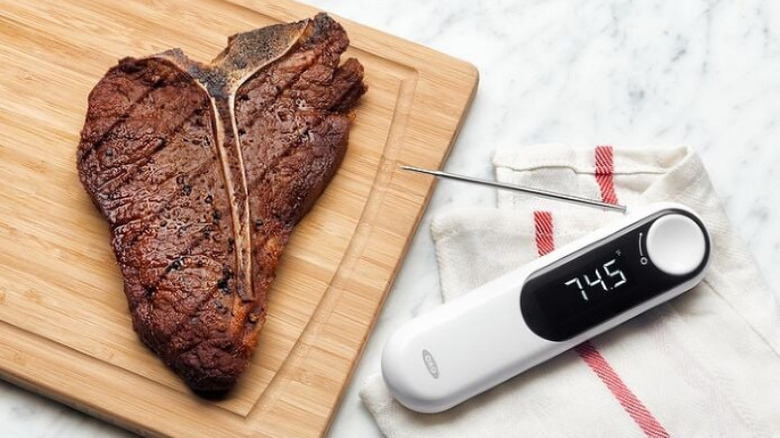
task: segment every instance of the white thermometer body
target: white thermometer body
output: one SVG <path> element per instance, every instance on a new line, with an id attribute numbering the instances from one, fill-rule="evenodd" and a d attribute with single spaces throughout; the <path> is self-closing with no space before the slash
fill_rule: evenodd
<path id="1" fill-rule="evenodd" d="M 444 411 L 482 392 L 692 288 L 702 280 L 709 259 L 711 245 L 709 235 L 701 219 L 687 207 L 671 203 L 659 203 L 629 214 L 621 219 L 462 296 L 403 325 L 388 340 L 382 355 L 382 374 L 391 392 L 400 403 L 418 412 L 431 413 Z"/>

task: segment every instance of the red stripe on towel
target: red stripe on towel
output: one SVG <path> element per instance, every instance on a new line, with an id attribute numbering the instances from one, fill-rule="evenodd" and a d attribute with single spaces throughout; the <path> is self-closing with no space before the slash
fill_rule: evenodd
<path id="1" fill-rule="evenodd" d="M 617 373 L 595 347 L 587 341 L 573 348 L 607 387 L 624 409 L 649 438 L 669 438 L 669 434 L 623 381 Z M 534 211 L 535 237 L 538 255 L 542 256 L 554 250 L 554 230 L 551 211 Z M 600 174 L 604 179 L 604 185 L 599 181 L 604 202 L 617 203 L 612 178 L 612 147 L 600 147 L 596 150 L 597 162 L 597 180 L 599 180 L 599 155 L 603 154 L 601 159 L 604 166 L 603 170 L 609 169 L 609 173 Z M 608 155 L 608 163 L 604 157 Z"/>
<path id="2" fill-rule="evenodd" d="M 537 251 L 540 256 L 551 252 L 554 248 L 553 225 L 551 212 L 547 211 L 534 211 L 535 237 L 537 247 Z"/>
<path id="3" fill-rule="evenodd" d="M 623 381 L 617 373 L 591 342 L 587 341 L 574 348 L 580 356 L 597 375 L 615 397 L 624 409 L 649 438 L 669 438 L 669 434 Z"/>
<path id="4" fill-rule="evenodd" d="M 613 157 L 613 150 L 611 146 L 597 146 L 595 150 L 595 177 L 600 189 L 602 200 L 607 203 L 616 204 L 618 203 L 614 188 L 613 175 L 614 166 Z"/>

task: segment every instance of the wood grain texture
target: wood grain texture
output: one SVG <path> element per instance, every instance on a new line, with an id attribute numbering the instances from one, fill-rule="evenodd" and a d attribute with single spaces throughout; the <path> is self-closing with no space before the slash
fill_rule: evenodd
<path id="1" fill-rule="evenodd" d="M 79 3 L 0 0 L 0 182 L 0 374 L 4 378 L 147 436 L 205 437 L 236 436 L 300 437 L 319 436 L 325 433 L 434 184 L 431 179 L 397 170 L 402 163 L 438 168 L 447 154 L 476 88 L 477 74 L 472 66 L 425 48 L 335 17 L 346 28 L 352 43 L 344 58 L 354 56 L 365 66 L 368 91 L 358 108 L 347 155 L 338 173 L 312 211 L 294 231 L 269 294 L 269 314 L 250 368 L 225 400 L 213 401 L 197 398 L 139 340 L 132 330 L 119 272 L 110 249 L 107 226 L 79 184 L 74 157 L 90 89 L 116 60 L 125 56 L 140 57 L 179 46 L 193 58 L 207 61 L 223 48 L 228 35 L 271 24 L 313 16 L 318 10 L 285 0 L 120 1 L 102 0 Z"/>

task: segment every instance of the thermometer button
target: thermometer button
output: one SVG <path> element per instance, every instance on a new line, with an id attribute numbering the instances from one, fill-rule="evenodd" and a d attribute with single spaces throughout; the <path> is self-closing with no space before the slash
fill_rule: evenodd
<path id="1" fill-rule="evenodd" d="M 706 246 L 704 233 L 697 223 L 691 219 L 680 214 L 669 214 L 658 219 L 652 224 L 648 232 L 646 246 L 651 261 L 656 267 L 667 274 L 679 276 L 689 274 L 699 267 L 705 257 Z"/>

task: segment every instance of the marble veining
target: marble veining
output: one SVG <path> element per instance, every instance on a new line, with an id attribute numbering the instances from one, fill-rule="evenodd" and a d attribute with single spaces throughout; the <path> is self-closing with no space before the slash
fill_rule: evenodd
<path id="1" fill-rule="evenodd" d="M 498 146 L 560 141 L 575 144 L 611 144 L 617 147 L 642 147 L 648 145 L 692 145 L 701 155 L 737 233 L 748 244 L 772 289 L 780 296 L 780 209 L 777 201 L 780 125 L 776 120 L 780 112 L 780 5 L 770 0 L 720 1 L 659 1 L 597 0 L 590 2 L 519 0 L 465 1 L 376 0 L 371 2 L 311 0 L 316 6 L 341 16 L 434 48 L 477 65 L 482 78 L 474 104 L 445 169 L 492 179 L 491 157 Z M 430 217 L 452 205 L 494 206 L 495 194 L 482 188 L 446 181 L 439 183 L 331 429 L 330 437 L 375 437 L 382 436 L 357 396 L 363 380 L 378 371 L 381 347 L 391 331 L 406 320 L 441 303 L 435 257 L 429 231 Z M 0 381 L 0 437 L 126 437 L 132 434 Z"/>

